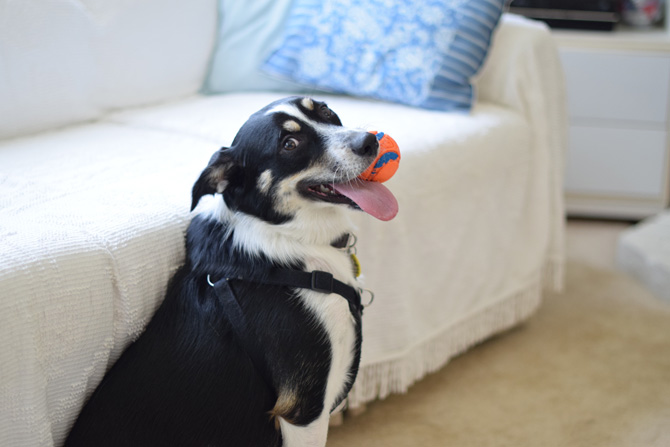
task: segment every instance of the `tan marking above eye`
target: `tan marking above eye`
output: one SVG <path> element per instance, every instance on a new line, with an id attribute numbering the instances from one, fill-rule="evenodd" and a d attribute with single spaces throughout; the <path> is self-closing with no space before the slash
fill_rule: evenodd
<path id="1" fill-rule="evenodd" d="M 304 107 L 309 110 L 313 110 L 314 108 L 314 103 L 312 99 L 307 97 L 306 97 L 302 99 L 301 103 L 303 106 Z"/>
<path id="2" fill-rule="evenodd" d="M 287 121 L 283 123 L 283 128 L 288 131 L 291 132 L 298 132 L 301 130 L 301 126 L 297 122 L 292 120 Z"/>

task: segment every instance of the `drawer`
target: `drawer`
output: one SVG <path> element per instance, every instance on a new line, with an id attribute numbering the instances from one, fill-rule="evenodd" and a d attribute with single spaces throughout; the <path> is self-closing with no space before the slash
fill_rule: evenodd
<path id="1" fill-rule="evenodd" d="M 572 120 L 576 118 L 608 119 L 656 123 L 665 127 L 668 117 L 670 74 L 670 55 L 647 53 L 606 52 L 584 51 L 563 49 L 560 53 L 566 75 L 569 113 Z"/>
<path id="2" fill-rule="evenodd" d="M 604 196 L 615 196 L 653 198 L 663 197 L 669 161 L 666 156 L 667 133 L 663 131 L 628 129 L 584 127 L 572 125 L 570 129 L 570 138 L 566 171 L 565 188 L 568 193 Z"/>

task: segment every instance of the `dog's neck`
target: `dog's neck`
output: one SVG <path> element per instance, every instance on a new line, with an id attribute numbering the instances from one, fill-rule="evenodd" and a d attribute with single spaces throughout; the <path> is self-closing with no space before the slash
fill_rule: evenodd
<path id="1" fill-rule="evenodd" d="M 234 247 L 250 255 L 262 255 L 274 262 L 287 266 L 307 260 L 330 263 L 324 257 L 330 258 L 334 251 L 342 251 L 335 243 L 346 234 L 353 232 L 353 225 L 349 217 L 349 211 L 334 207 L 327 207 L 317 210 L 299 210 L 291 221 L 278 225 L 266 222 L 256 217 L 229 209 L 219 195 L 200 213 L 225 224 L 227 228 L 226 238 L 231 238 Z"/>

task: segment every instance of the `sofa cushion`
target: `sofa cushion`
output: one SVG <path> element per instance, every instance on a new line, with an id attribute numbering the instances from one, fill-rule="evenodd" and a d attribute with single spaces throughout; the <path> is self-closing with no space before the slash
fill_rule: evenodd
<path id="1" fill-rule="evenodd" d="M 162 101 L 194 93 L 200 88 L 205 75 L 216 28 L 215 0 L 176 1 L 146 0 L 136 2 L 123 0 L 93 1 L 58 1 L 23 0 L 0 2 L 0 118 L 0 139 L 7 138 L 97 118 L 107 110 Z"/>
<path id="2" fill-rule="evenodd" d="M 206 93 L 225 93 L 239 91 L 264 90 L 269 91 L 299 91 L 300 86 L 292 82 L 275 78 L 264 73 L 259 68 L 262 63 L 276 47 L 282 36 L 284 25 L 292 0 L 256 0 L 249 2 L 219 0 L 219 26 L 216 47 L 213 53 L 208 75 L 202 90 Z"/>
<path id="3" fill-rule="evenodd" d="M 265 71 L 283 78 L 335 92 L 377 98 L 437 110 L 470 109 L 474 94 L 470 79 L 480 68 L 487 54 L 493 31 L 499 20 L 504 0 L 441 1 L 414 0 L 390 3 L 383 0 L 296 0 L 287 21 L 283 43 L 270 56 L 263 66 Z"/>
<path id="4" fill-rule="evenodd" d="M 387 132 L 397 141 L 404 158 L 406 147 L 423 147 L 430 149 L 447 145 L 452 141 L 462 141 L 470 133 L 480 133 L 483 125 L 496 127 L 505 125 L 500 121 L 501 116 L 507 119 L 521 119 L 519 115 L 509 109 L 488 103 L 477 103 L 472 110 L 473 114 L 446 113 L 370 99 L 319 93 L 311 97 L 326 102 L 340 117 L 345 126 L 356 127 Z M 287 96 L 285 92 L 241 92 L 221 95 L 197 95 L 167 104 L 130 109 L 109 114 L 105 119 L 118 124 L 181 133 L 210 141 L 214 144 L 226 145 L 231 143 L 236 131 L 249 116 L 271 102 Z"/>

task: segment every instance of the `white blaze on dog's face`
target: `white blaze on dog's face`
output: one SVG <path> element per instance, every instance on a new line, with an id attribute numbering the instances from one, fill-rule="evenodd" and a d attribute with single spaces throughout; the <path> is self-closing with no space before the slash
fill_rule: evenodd
<path id="1" fill-rule="evenodd" d="M 375 135 L 363 130 L 343 127 L 339 117 L 324 103 L 307 98 L 289 98 L 273 103 L 251 116 L 239 131 L 230 148 L 224 148 L 215 154 L 193 189 L 193 207 L 202 195 L 218 192 L 222 194 L 227 208 L 234 213 L 241 212 L 272 224 L 283 224 L 298 220 L 323 221 L 338 217 L 346 208 L 361 209 L 382 220 L 390 220 L 397 211 L 397 204 L 391 193 L 381 184 L 359 180 L 358 176 L 376 159 L 379 146 Z M 226 189 L 220 191 L 222 184 Z"/>

